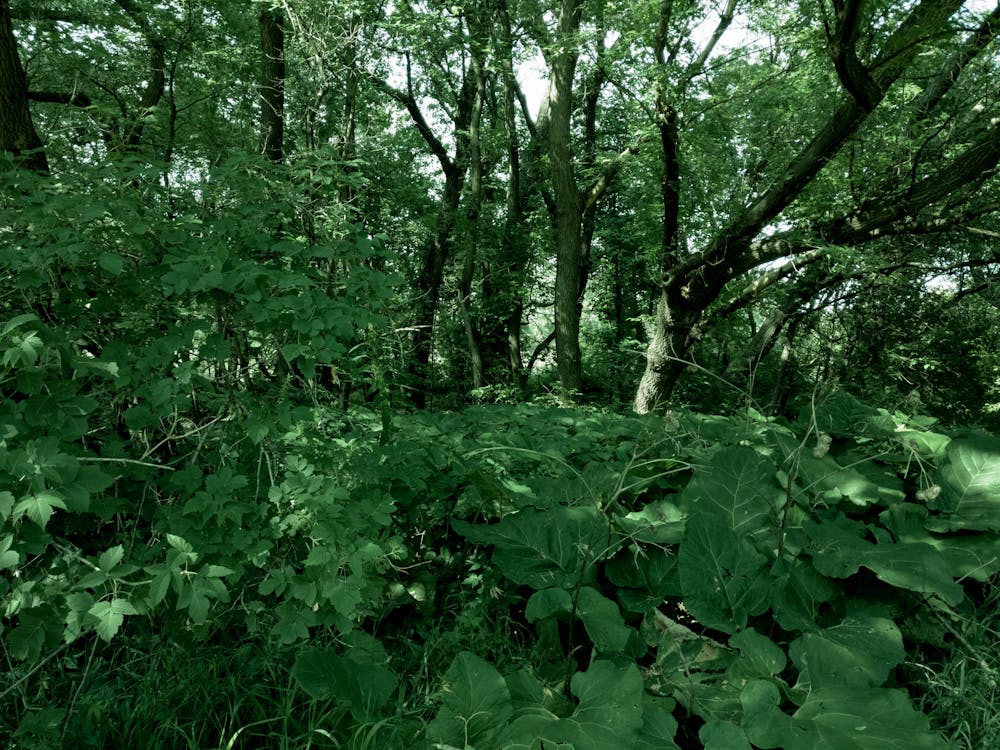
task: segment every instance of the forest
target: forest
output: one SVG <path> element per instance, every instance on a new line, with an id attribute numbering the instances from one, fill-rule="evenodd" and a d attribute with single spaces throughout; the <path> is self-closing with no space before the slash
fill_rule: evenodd
<path id="1" fill-rule="evenodd" d="M 0 0 L 0 748 L 329 748 L 359 750 L 981 750 L 1000 746 L 1000 284 L 1000 1 L 958 0 Z"/>

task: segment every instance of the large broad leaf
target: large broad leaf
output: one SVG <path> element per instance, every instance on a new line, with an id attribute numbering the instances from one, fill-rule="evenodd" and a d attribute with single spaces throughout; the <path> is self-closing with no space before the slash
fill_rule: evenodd
<path id="1" fill-rule="evenodd" d="M 577 602 L 577 613 L 582 620 L 587 633 L 599 653 L 619 653 L 624 651 L 633 630 L 626 626 L 617 604 L 590 587 L 582 587 L 579 592 Z"/>
<path id="2" fill-rule="evenodd" d="M 670 712 L 660 707 L 647 702 L 644 709 L 643 718 L 643 725 L 640 730 L 636 745 L 634 750 L 680 750 L 673 740 L 679 724 Z"/>
<path id="3" fill-rule="evenodd" d="M 428 736 L 445 744 L 460 747 L 473 746 L 486 748 L 496 746 L 496 738 L 513 714 L 510 692 L 504 679 L 496 669 L 474 654 L 463 652 L 456 656 L 444 677 L 442 688 L 442 706 L 428 728 Z"/>
<path id="4" fill-rule="evenodd" d="M 703 744 L 704 750 L 752 750 L 750 743 L 743 729 L 729 722 L 713 720 L 703 725 L 699 731 L 699 738 Z"/>
<path id="5" fill-rule="evenodd" d="M 787 660 L 784 651 L 766 636 L 759 633 L 754 628 L 749 628 L 738 633 L 730 638 L 730 645 L 738 649 L 742 658 L 739 664 L 743 673 L 761 677 L 769 677 L 781 673 L 787 664 Z"/>
<path id="6" fill-rule="evenodd" d="M 811 691 L 831 687 L 877 687 L 883 685 L 891 670 L 901 662 L 905 656 L 900 631 L 891 620 L 873 617 L 848 617 L 838 625 L 813 633 L 807 633 L 792 642 L 789 648 L 790 657 L 799 671 L 798 687 Z"/>
<path id="7" fill-rule="evenodd" d="M 479 747 L 499 747 L 505 750 L 538 750 L 542 748 L 567 746 L 577 750 L 630 750 L 636 747 L 644 727 L 642 678 L 635 664 L 620 666 L 609 661 L 598 660 L 585 672 L 575 674 L 571 681 L 571 691 L 580 701 L 571 717 L 561 718 L 541 707 L 525 710 L 510 724 L 501 741 L 495 744 L 483 743 Z M 669 720 L 661 720 L 650 727 L 650 732 L 669 732 Z"/>
<path id="8" fill-rule="evenodd" d="M 944 511 L 929 520 L 928 528 L 937 531 L 966 529 L 983 530 L 1000 530 L 1000 438 L 992 436 L 978 436 L 953 440 L 946 449 L 946 461 L 938 473 L 937 482 L 941 489 L 941 493 L 927 504 L 934 510 Z"/>
<path id="9" fill-rule="evenodd" d="M 557 507 L 545 511 L 530 509 L 523 510 L 493 525 L 476 525 L 455 519 L 452 524 L 457 533 L 476 543 L 492 545 L 496 548 L 492 558 L 504 575 L 516 583 L 530 586 L 538 590 L 550 587 L 573 587 L 583 580 L 592 580 L 594 573 L 592 563 L 614 552 L 607 547 L 611 529 L 607 519 L 599 515 L 594 507 Z"/>
<path id="10" fill-rule="evenodd" d="M 899 541 L 904 542 L 929 544 L 938 550 L 951 567 L 951 576 L 956 579 L 971 578 L 982 583 L 987 583 L 993 575 L 1000 570 L 1000 536 L 994 533 L 968 533 L 960 535 L 952 534 L 940 535 L 931 533 L 926 526 L 930 514 L 925 506 L 914 503 L 900 503 L 892 506 L 880 515 L 881 520 Z"/>
<path id="11" fill-rule="evenodd" d="M 741 535 L 754 532 L 770 524 L 774 516 L 776 503 L 780 498 L 780 489 L 775 480 L 775 465 L 749 447 L 730 447 L 717 451 L 706 466 L 699 467 L 682 495 L 684 503 L 691 514 L 712 514 L 721 517 L 729 529 Z"/>
<path id="12" fill-rule="evenodd" d="M 573 614 L 573 599 L 568 590 L 560 588 L 549 588 L 534 592 L 527 603 L 525 611 L 525 618 L 530 624 L 554 616 L 567 617 Z"/>
<path id="13" fill-rule="evenodd" d="M 765 572 L 766 558 L 755 550 L 745 538 L 738 537 L 729 527 L 727 521 L 717 515 L 698 513 L 689 520 L 686 535 L 678 554 L 678 565 L 684 596 L 684 603 L 689 612 L 704 625 L 731 634 L 744 627 L 749 616 L 759 614 L 766 609 L 770 592 L 770 579 Z"/>
<path id="14" fill-rule="evenodd" d="M 773 683 L 761 680 L 749 683 L 740 694 L 744 713 L 743 728 L 753 744 L 761 748 L 781 748 L 785 750 L 944 750 L 947 746 L 939 736 L 929 731 L 927 719 L 915 709 L 904 691 L 874 688 L 863 689 L 846 687 L 828 688 L 812 692 L 794 715 L 790 716 L 780 710 L 781 694 Z"/>
<path id="15" fill-rule="evenodd" d="M 608 578 L 618 589 L 618 598 L 624 608 L 629 611 L 643 614 L 660 605 L 667 597 L 679 597 L 681 593 L 679 578 L 676 569 L 676 557 L 669 551 L 657 548 L 649 549 L 630 547 L 617 555 L 605 565 L 604 571 Z"/>
<path id="16" fill-rule="evenodd" d="M 809 631 L 817 628 L 816 623 L 821 605 L 835 597 L 836 591 L 828 578 L 820 574 L 807 560 L 794 558 L 790 560 L 777 560 L 771 570 L 773 596 L 772 607 L 776 622 L 787 631 Z"/>
<path id="17" fill-rule="evenodd" d="M 637 542 L 652 544 L 674 544 L 683 540 L 685 520 L 683 511 L 673 502 L 668 499 L 647 503 L 644 507 L 616 519 L 617 524 L 625 534 Z"/>
<path id="18" fill-rule="evenodd" d="M 351 652 L 353 658 L 341 656 L 330 649 L 316 648 L 305 650 L 298 655 L 291 673 L 299 685 L 309 696 L 318 699 L 334 698 L 348 704 L 353 717 L 359 722 L 372 718 L 385 706 L 397 688 L 397 678 L 380 660 L 365 652 Z"/>
<path id="19" fill-rule="evenodd" d="M 843 466 L 829 454 L 820 459 L 804 452 L 798 459 L 797 481 L 810 496 L 817 497 L 829 504 L 846 501 L 858 506 L 866 506 L 881 502 L 902 500 L 902 480 L 867 462 L 854 466 Z"/>
<path id="20" fill-rule="evenodd" d="M 935 594 L 950 605 L 956 605 L 964 599 L 964 589 L 953 579 L 952 566 L 937 548 L 927 543 L 908 543 L 894 544 L 890 542 L 875 544 L 862 538 L 866 530 L 863 524 L 840 517 L 820 523 L 808 522 L 803 526 L 813 544 L 809 547 L 816 569 L 821 573 L 830 577 L 843 578 L 855 574 L 861 565 L 871 570 L 881 580 L 893 586 L 927 595 Z"/>
<path id="21" fill-rule="evenodd" d="M 895 429 L 895 422 L 885 411 L 872 408 L 845 391 L 836 391 L 828 396 L 813 409 L 809 407 L 803 408 L 799 418 L 800 423 L 814 425 L 817 431 L 837 436 L 852 438 L 859 436 L 878 436 L 891 434 Z"/>

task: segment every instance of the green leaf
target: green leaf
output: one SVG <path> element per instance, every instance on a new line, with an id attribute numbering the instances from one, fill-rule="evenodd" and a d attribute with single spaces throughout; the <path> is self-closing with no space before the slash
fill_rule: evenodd
<path id="1" fill-rule="evenodd" d="M 20 563 L 20 556 L 18 552 L 11 549 L 14 539 L 13 534 L 8 534 L 0 538 L 0 570 L 4 570 L 10 568 L 14 568 Z"/>
<path id="2" fill-rule="evenodd" d="M 845 391 L 835 391 L 818 404 L 813 412 L 809 407 L 804 407 L 799 419 L 801 423 L 808 425 L 815 419 L 814 426 L 817 431 L 841 437 L 854 438 L 858 436 L 881 436 L 891 434 L 896 429 L 893 420 L 886 414 L 863 403 Z"/>
<path id="3" fill-rule="evenodd" d="M 314 648 L 302 651 L 297 655 L 292 671 L 292 675 L 300 687 L 313 699 L 322 700 L 346 696 L 347 671 L 344 665 L 345 660 L 331 649 Z"/>
<path id="4" fill-rule="evenodd" d="M 644 708 L 643 717 L 643 723 L 638 736 L 635 750 L 679 750 L 678 745 L 673 741 L 678 728 L 678 723 L 671 713 L 658 706 L 647 702 Z"/>
<path id="5" fill-rule="evenodd" d="M 171 574 L 169 569 L 160 573 L 153 578 L 149 585 L 148 601 L 150 606 L 154 607 L 160 604 L 164 599 L 169 587 L 171 580 Z"/>
<path id="6" fill-rule="evenodd" d="M 739 650 L 744 660 L 744 667 L 750 675 L 762 677 L 777 675 L 785 669 L 787 661 L 784 651 L 772 641 L 752 628 L 740 631 L 729 639 L 730 645 Z"/>
<path id="7" fill-rule="evenodd" d="M 750 741 L 762 748 L 781 748 L 785 750 L 944 750 L 947 746 L 939 736 L 929 731 L 927 718 L 915 710 L 904 691 L 873 688 L 828 688 L 811 692 L 793 717 L 780 710 L 781 697 L 777 687 L 768 681 L 754 681 L 745 686 L 741 694 L 741 702 L 744 712 L 743 727 Z"/>
<path id="8" fill-rule="evenodd" d="M 284 601 L 273 610 L 278 616 L 278 620 L 273 627 L 273 632 L 278 635 L 282 643 L 288 644 L 309 638 L 309 628 L 316 626 L 316 617 L 311 607 L 301 606 L 292 601 Z"/>
<path id="9" fill-rule="evenodd" d="M 90 608 L 89 613 L 99 620 L 94 629 L 104 642 L 110 642 L 123 624 L 125 615 L 137 615 L 137 610 L 126 600 L 116 598 L 97 602 Z"/>
<path id="10" fill-rule="evenodd" d="M 551 587 L 571 588 L 581 580 L 581 576 L 586 580 L 593 578 L 592 562 L 614 552 L 604 546 L 610 535 L 609 522 L 592 507 L 558 507 L 545 511 L 526 509 L 505 518 L 500 523 L 488 526 L 470 524 L 456 519 L 451 522 L 456 532 L 475 543 L 495 545 L 493 560 L 507 577 L 513 581 L 539 590 Z"/>
<path id="11" fill-rule="evenodd" d="M 55 508 L 66 509 L 65 501 L 58 495 L 48 490 L 35 495 L 29 496 L 17 503 L 12 512 L 15 517 L 25 513 L 35 523 L 43 529 L 51 518 Z"/>
<path id="12" fill-rule="evenodd" d="M 624 651 L 633 630 L 626 626 L 617 604 L 590 587 L 580 588 L 577 604 L 577 612 L 583 623 L 588 635 L 599 653 L 619 653 Z"/>
<path id="13" fill-rule="evenodd" d="M 689 519 L 685 538 L 678 554 L 678 564 L 685 605 L 689 612 L 704 625 L 731 634 L 745 627 L 748 616 L 762 613 L 766 609 L 770 592 L 769 579 L 765 572 L 766 558 L 755 550 L 747 540 L 736 535 L 722 516 L 698 513 Z"/>
<path id="14" fill-rule="evenodd" d="M 355 720 L 362 722 L 374 717 L 388 702 L 397 689 L 397 678 L 384 664 L 369 660 L 370 654 L 363 654 L 361 659 L 340 656 L 330 649 L 307 649 L 297 656 L 292 671 L 293 676 L 301 688 L 312 697 L 319 700 L 334 698 L 349 703 Z"/>
<path id="15" fill-rule="evenodd" d="M 741 728 L 729 722 L 714 720 L 709 720 L 699 731 L 699 738 L 702 742 L 704 750 L 752 750 L 749 740 Z"/>
<path id="16" fill-rule="evenodd" d="M 120 563 L 124 555 L 124 550 L 122 545 L 117 545 L 101 554 L 98 561 L 98 567 L 105 572 L 109 572 Z"/>
<path id="17" fill-rule="evenodd" d="M 29 313 L 24 313 L 8 320 L 0 331 L 0 336 L 7 336 L 13 331 L 26 323 L 40 320 L 35 314 Z"/>
<path id="18" fill-rule="evenodd" d="M 186 540 L 179 536 L 167 533 L 166 536 L 167 541 L 170 546 L 176 550 L 189 555 L 193 553 L 193 548 Z"/>
<path id="19" fill-rule="evenodd" d="M 53 641 L 63 633 L 62 621 L 51 606 L 42 605 L 21 610 L 18 614 L 18 625 L 7 632 L 7 641 L 13 656 L 18 659 L 25 660 L 33 660 L 38 658 L 47 642 Z"/>
<path id="20" fill-rule="evenodd" d="M 888 542 L 874 544 L 862 538 L 867 530 L 863 524 L 840 517 L 820 523 L 808 522 L 803 526 L 812 543 L 808 550 L 812 555 L 815 567 L 819 572 L 831 577 L 842 578 L 852 575 L 862 566 L 871 570 L 881 580 L 893 586 L 927 595 L 935 594 L 954 607 L 965 598 L 964 589 L 953 580 L 952 567 L 947 558 L 935 547 L 926 543 L 909 543 L 895 544 Z"/>
<path id="21" fill-rule="evenodd" d="M 652 544 L 677 544 L 683 539 L 685 523 L 684 514 L 676 504 L 668 500 L 661 500 L 645 504 L 640 510 L 630 512 L 615 520 L 621 530 L 636 542 Z"/>
<path id="22" fill-rule="evenodd" d="M 124 262 L 121 256 L 109 253 L 102 253 L 98 258 L 97 262 L 99 267 L 113 276 L 117 276 L 121 274 L 124 268 Z"/>
<path id="23" fill-rule="evenodd" d="M 468 746 L 495 747 L 495 740 L 513 713 L 510 694 L 506 682 L 497 670 L 474 654 L 462 651 L 453 661 L 444 676 L 442 688 L 442 706 L 428 728 L 428 736 L 436 740 L 461 747 Z"/>
<path id="24" fill-rule="evenodd" d="M 934 531 L 965 530 L 1000 530 L 1000 438 L 993 436 L 977 436 L 952 440 L 946 450 L 946 461 L 938 473 L 937 482 L 941 489 L 940 495 L 927 502 L 932 510 L 942 511 L 927 524 Z"/>
<path id="25" fill-rule="evenodd" d="M 205 565 L 199 572 L 200 575 L 219 578 L 231 575 L 235 573 L 233 569 L 218 565 Z"/>
<path id="26" fill-rule="evenodd" d="M 14 507 L 15 501 L 14 495 L 8 491 L 0 491 L 0 527 L 9 518 Z"/>
<path id="27" fill-rule="evenodd" d="M 548 588 L 534 593 L 529 599 L 525 611 L 525 619 L 530 623 L 557 615 L 571 615 L 573 611 L 573 602 L 570 593 L 564 589 L 558 588 Z"/>
<path id="28" fill-rule="evenodd" d="M 203 591 L 191 587 L 184 590 L 190 592 L 185 601 L 189 616 L 194 623 L 201 623 L 206 622 L 210 608 L 210 600 Z"/>
<path id="29" fill-rule="evenodd" d="M 792 642 L 789 648 L 790 657 L 799 670 L 798 687 L 808 690 L 845 686 L 860 687 L 877 687 L 883 685 L 891 670 L 904 660 L 905 654 L 899 629 L 890 619 L 870 617 L 848 617 L 838 625 L 813 633 L 807 633 Z"/>
<path id="30" fill-rule="evenodd" d="M 745 535 L 770 525 L 775 517 L 775 504 L 779 499 L 780 489 L 774 478 L 776 470 L 773 462 L 747 447 L 728 447 L 715 452 L 707 466 L 699 467 L 682 494 L 685 506 L 700 514 L 714 514 L 723 519 L 726 527 L 740 535 Z"/>

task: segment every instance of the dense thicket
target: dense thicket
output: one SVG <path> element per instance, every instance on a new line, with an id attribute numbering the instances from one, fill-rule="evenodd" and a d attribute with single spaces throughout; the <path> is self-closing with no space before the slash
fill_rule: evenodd
<path id="1" fill-rule="evenodd" d="M 0 552 L 1 737 L 24 746 L 308 746 L 540 747 L 542 741 L 585 747 L 940 747 L 912 702 L 907 664 L 946 656 L 946 632 L 991 670 L 992 654 L 975 651 L 994 608 L 988 586 L 998 567 L 1000 449 L 992 436 L 1000 411 L 999 5 L 979 0 L 838 0 L 614 3 L 603 0 L 420 2 L 74 0 L 66 3 L 0 0 Z M 149 672 L 188 688 L 161 697 Z M 970 748 L 1000 736 L 980 727 Z"/>

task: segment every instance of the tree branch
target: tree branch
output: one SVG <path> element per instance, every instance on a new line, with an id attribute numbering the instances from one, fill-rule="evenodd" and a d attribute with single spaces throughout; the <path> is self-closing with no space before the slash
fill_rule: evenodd
<path id="1" fill-rule="evenodd" d="M 748 248 L 756 235 L 788 206 L 815 177 L 866 118 L 869 113 L 853 97 L 839 107 L 801 152 L 788 165 L 781 176 L 748 208 L 717 235 L 705 250 L 692 254 L 668 272 L 663 280 L 664 285 L 675 283 L 707 264 L 720 265 L 735 263 Z M 962 0 L 921 0 L 902 24 L 893 32 L 872 67 L 872 80 L 876 84 L 879 100 L 907 68 L 925 41 L 959 9 Z"/>
<path id="2" fill-rule="evenodd" d="M 46 103 L 55 103 L 84 108 L 92 106 L 92 102 L 90 98 L 86 93 L 74 91 L 68 92 L 28 91 L 28 100 Z"/>
<path id="3" fill-rule="evenodd" d="M 369 75 L 369 79 L 376 88 L 402 104 L 409 114 L 415 126 L 441 165 L 443 172 L 447 174 L 454 171 L 458 168 L 441 141 L 434 133 L 427 122 L 412 92 L 402 92 L 377 76 Z"/>
<path id="4" fill-rule="evenodd" d="M 985 17 L 980 25 L 950 57 L 942 68 L 925 86 L 922 92 L 913 99 L 911 106 L 913 111 L 912 120 L 918 122 L 926 118 L 953 86 L 966 66 L 978 56 L 1000 32 L 1000 2 L 997 7 Z"/>
<path id="5" fill-rule="evenodd" d="M 835 30 L 828 37 L 828 50 L 841 83 L 846 90 L 866 113 L 871 111 L 877 106 L 883 95 L 867 69 L 861 64 L 856 51 L 856 44 L 864 9 L 865 0 L 833 0 L 836 16 Z"/>

